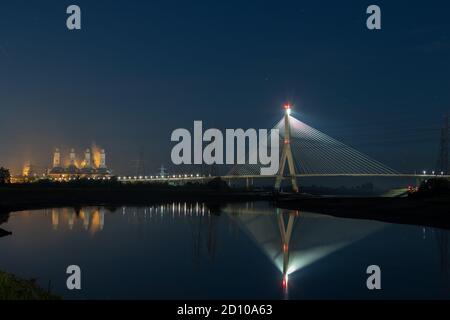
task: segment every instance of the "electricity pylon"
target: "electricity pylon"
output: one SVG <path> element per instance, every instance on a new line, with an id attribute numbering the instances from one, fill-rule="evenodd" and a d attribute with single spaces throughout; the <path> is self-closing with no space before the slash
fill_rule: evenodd
<path id="1" fill-rule="evenodd" d="M 296 173 L 295 168 L 290 142 L 291 138 L 290 125 L 290 118 L 291 106 L 286 104 L 285 109 L 285 113 L 284 122 L 285 126 L 284 133 L 284 140 L 281 159 L 279 165 L 279 170 L 277 174 L 275 185 L 275 190 L 280 191 L 282 181 L 284 178 L 284 174 L 286 162 L 288 163 L 289 175 L 291 181 L 292 189 L 295 193 L 299 191 L 296 179 Z"/>
<path id="2" fill-rule="evenodd" d="M 448 175 L 449 173 L 449 123 L 448 116 L 447 113 L 444 117 L 444 122 L 443 126 L 441 130 L 440 144 L 439 151 L 439 155 L 437 163 L 437 167 L 436 170 L 440 173 L 444 175 Z"/>

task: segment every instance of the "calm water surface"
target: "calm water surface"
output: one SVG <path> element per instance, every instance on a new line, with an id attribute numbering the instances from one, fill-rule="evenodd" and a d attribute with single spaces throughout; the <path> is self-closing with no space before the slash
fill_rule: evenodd
<path id="1" fill-rule="evenodd" d="M 437 229 L 331 217 L 315 213 L 281 210 L 264 203 L 234 204 L 212 210 L 201 204 L 170 203 L 146 208 L 121 207 L 117 208 L 90 207 L 77 210 L 69 208 L 17 212 L 0 218 L 0 228 L 13 233 L 0 238 L 0 269 L 25 278 L 36 278 L 41 286 L 70 299 L 93 298 L 157 299 L 236 298 L 290 299 L 341 298 L 450 298 L 450 288 L 448 231 Z M 66 267 L 73 264 L 80 265 L 82 272 L 82 291 L 69 291 L 66 287 Z M 380 265 L 382 274 L 382 291 L 369 291 L 366 287 L 366 267 L 373 264 Z"/>

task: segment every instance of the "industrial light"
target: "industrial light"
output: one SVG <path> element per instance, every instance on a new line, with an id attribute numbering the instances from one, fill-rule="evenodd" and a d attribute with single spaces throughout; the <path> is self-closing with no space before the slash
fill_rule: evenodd
<path id="1" fill-rule="evenodd" d="M 423 175 L 426 175 L 426 170 L 424 170 L 423 173 Z"/>

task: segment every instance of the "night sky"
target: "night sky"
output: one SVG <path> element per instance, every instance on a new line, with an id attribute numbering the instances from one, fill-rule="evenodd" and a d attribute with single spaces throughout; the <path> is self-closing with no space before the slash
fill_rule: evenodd
<path id="1" fill-rule="evenodd" d="M 203 120 L 206 127 L 229 128 L 270 128 L 282 118 L 282 106 L 287 100 L 295 106 L 295 117 L 386 164 L 399 171 L 434 169 L 438 152 L 440 128 L 444 113 L 450 109 L 449 77 L 450 73 L 450 3 L 446 1 L 210 1 L 140 1 L 136 0 L 12 1 L 2 0 L 0 7 L 0 165 L 18 171 L 27 160 L 42 168 L 50 166 L 53 147 L 62 147 L 64 154 L 72 146 L 80 153 L 94 141 L 106 149 L 108 165 L 118 174 L 133 174 L 140 149 L 144 150 L 147 174 L 155 174 L 162 163 L 169 165 L 171 148 L 170 135 L 174 129 L 182 127 L 192 130 L 193 120 Z M 66 7 L 71 4 L 80 5 L 82 12 L 82 31 L 69 31 L 66 27 Z M 382 12 L 382 30 L 372 32 L 366 28 L 366 7 L 371 4 L 380 5 Z"/>

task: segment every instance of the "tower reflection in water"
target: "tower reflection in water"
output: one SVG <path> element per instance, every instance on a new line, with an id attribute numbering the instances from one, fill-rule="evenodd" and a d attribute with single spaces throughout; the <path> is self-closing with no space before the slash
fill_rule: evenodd
<path id="1" fill-rule="evenodd" d="M 51 221 L 53 229 L 56 230 L 60 229 L 63 226 L 67 226 L 71 231 L 76 224 L 80 224 L 84 229 L 92 234 L 96 233 L 104 228 L 105 217 L 105 213 L 106 209 L 102 208 L 92 207 L 94 208 L 89 207 L 80 209 L 66 208 L 57 208 L 51 209 Z"/>

